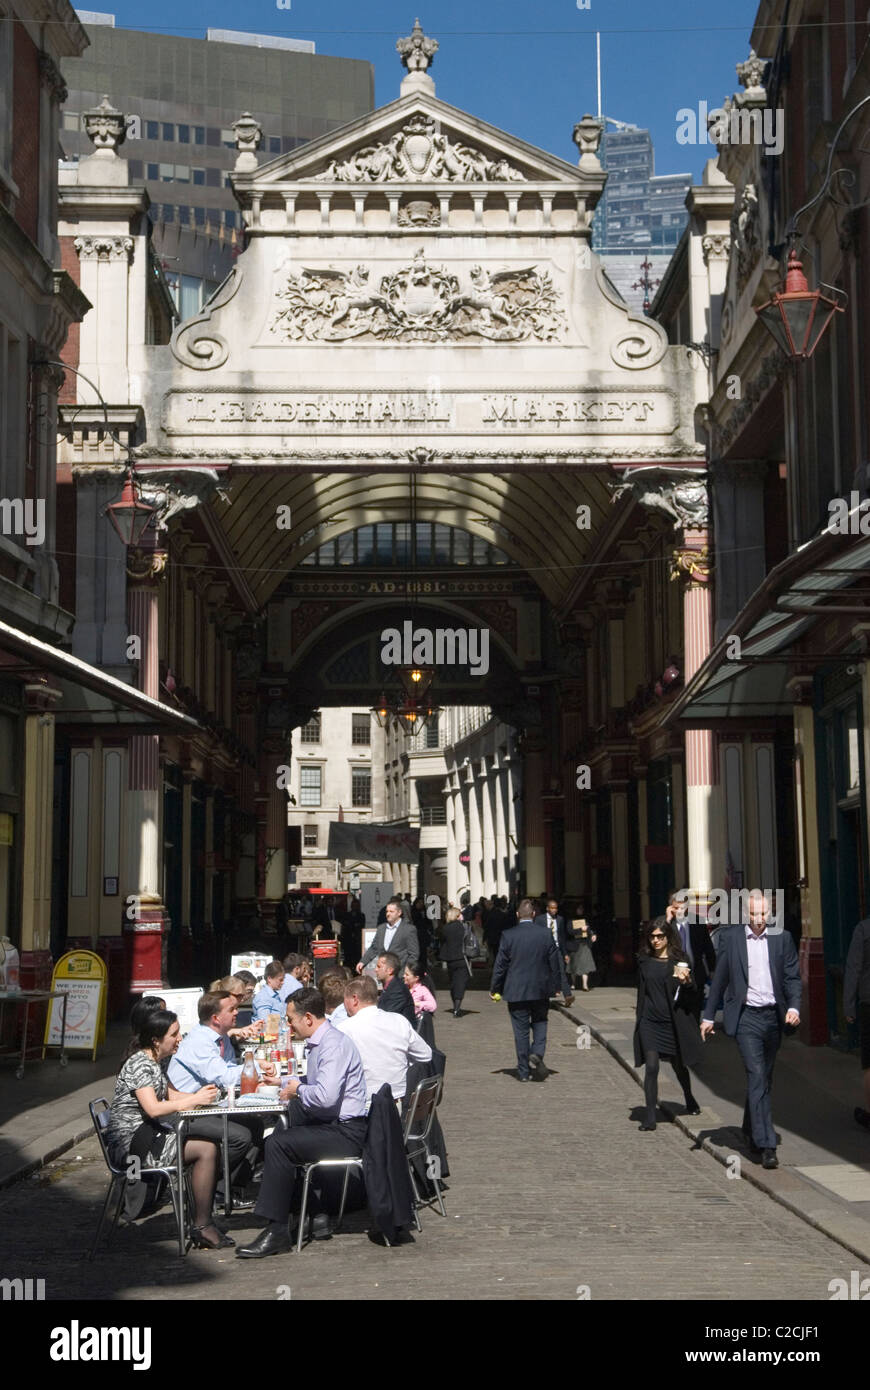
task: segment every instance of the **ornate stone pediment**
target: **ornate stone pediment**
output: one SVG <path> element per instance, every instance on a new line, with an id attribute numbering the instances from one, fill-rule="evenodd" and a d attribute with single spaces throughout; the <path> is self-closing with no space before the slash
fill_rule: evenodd
<path id="1" fill-rule="evenodd" d="M 303 269 L 286 271 L 267 330 L 272 339 L 288 343 L 309 340 L 340 342 L 363 337 L 412 342 L 460 341 L 476 337 L 493 341 L 516 342 L 531 338 L 549 342 L 561 336 L 567 323 L 549 273 L 533 267 L 509 268 L 493 273 L 479 264 L 458 275 L 443 265 L 430 264 L 421 248 L 412 262 L 372 282 L 369 267 L 359 264 L 352 271 Z"/>
<path id="2" fill-rule="evenodd" d="M 481 148 L 454 142 L 440 130 L 433 117 L 420 113 L 411 118 L 389 141 L 362 148 L 350 157 L 341 161 L 332 160 L 325 170 L 315 177 L 320 180 L 354 183 L 378 183 L 398 180 L 413 181 L 433 180 L 455 182 L 523 182 L 525 176 L 506 159 L 493 159 Z"/>

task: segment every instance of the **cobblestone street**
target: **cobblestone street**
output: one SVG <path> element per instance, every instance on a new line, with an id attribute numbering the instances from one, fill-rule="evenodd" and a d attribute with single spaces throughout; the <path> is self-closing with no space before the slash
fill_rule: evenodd
<path id="1" fill-rule="evenodd" d="M 831 1279 L 870 1274 L 852 1255 L 746 1182 L 729 1179 L 725 1168 L 674 1126 L 660 1124 L 655 1133 L 639 1134 L 641 1091 L 615 1059 L 597 1045 L 578 1051 L 574 1027 L 562 1014 L 551 1014 L 547 1060 L 554 1073 L 543 1083 L 519 1084 L 509 1070 L 514 1062 L 511 1031 L 505 1008 L 477 990 L 465 999 L 470 1011 L 459 1021 L 442 1011 L 447 995 L 441 990 L 436 1035 L 448 1056 L 447 1081 L 441 1114 L 451 1165 L 446 1220 L 432 1210 L 422 1214 L 423 1230 L 412 1245 L 386 1251 L 367 1240 L 365 1213 L 354 1213 L 334 1240 L 262 1262 L 238 1262 L 232 1252 L 176 1254 L 169 1208 L 135 1227 L 123 1227 L 92 1264 L 85 1259 L 107 1180 L 95 1141 L 81 1143 L 38 1175 L 0 1192 L 0 1216 L 6 1253 L 4 1275 L 46 1279 L 46 1299 L 323 1299 L 574 1299 L 588 1287 L 590 1299 L 828 1300 Z M 259 1224 L 247 1214 L 232 1218 L 231 1231 L 238 1243 Z"/>

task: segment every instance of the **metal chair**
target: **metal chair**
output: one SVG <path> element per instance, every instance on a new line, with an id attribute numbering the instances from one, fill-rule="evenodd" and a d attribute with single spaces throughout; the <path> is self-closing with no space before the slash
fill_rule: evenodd
<path id="1" fill-rule="evenodd" d="M 340 1206 L 337 1220 L 333 1230 L 337 1232 L 343 1219 L 347 1193 L 351 1171 L 356 1168 L 362 1173 L 363 1157 L 345 1157 L 343 1158 L 325 1158 L 313 1161 L 304 1165 L 304 1176 L 296 1248 L 297 1254 L 301 1251 L 307 1215 L 308 1196 L 311 1176 L 315 1169 L 320 1168 L 344 1169 L 345 1173 Z"/>
<path id="2" fill-rule="evenodd" d="M 422 1229 L 418 1214 L 418 1207 L 431 1204 L 432 1199 L 424 1200 L 420 1195 L 412 1160 L 421 1155 L 425 1156 L 428 1177 L 435 1187 L 436 1196 L 442 1216 L 447 1215 L 441 1192 L 440 1178 L 437 1171 L 438 1159 L 429 1149 L 428 1141 L 442 1089 L 443 1077 L 437 1074 L 420 1082 L 413 1093 L 407 1108 L 404 1125 L 404 1140 L 410 1175 L 415 1197 L 414 1219 L 418 1232 Z"/>
<path id="3" fill-rule="evenodd" d="M 124 1199 L 124 1189 L 130 1179 L 126 1167 L 119 1167 L 112 1162 L 106 1141 L 106 1132 L 109 1122 L 110 1106 L 104 1097 L 89 1103 L 89 1111 L 103 1155 L 111 1177 L 99 1221 L 95 1238 L 88 1256 L 89 1261 L 94 1259 L 113 1195 L 117 1194 L 118 1199 L 109 1234 L 109 1240 L 116 1229 Z M 149 1167 L 143 1166 L 138 1169 L 140 1177 L 161 1176 L 168 1181 L 177 1229 L 180 1257 L 186 1253 L 181 1203 L 189 1196 L 187 1175 L 185 1175 L 185 1192 L 179 1193 L 176 1186 L 177 1171 L 175 1167 Z"/>

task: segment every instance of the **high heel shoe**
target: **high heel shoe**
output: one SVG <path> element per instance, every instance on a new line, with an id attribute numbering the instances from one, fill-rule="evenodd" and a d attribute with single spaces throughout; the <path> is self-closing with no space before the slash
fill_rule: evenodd
<path id="1" fill-rule="evenodd" d="M 686 1102 L 686 1114 L 692 1116 L 698 1116 L 701 1112 L 701 1108 L 693 1098 L 691 1103 Z"/>
<path id="2" fill-rule="evenodd" d="M 235 1247 L 235 1241 L 223 1232 L 219 1231 L 219 1240 L 215 1241 L 206 1237 L 202 1228 L 192 1227 L 190 1231 L 191 1240 L 194 1247 L 198 1249 L 215 1249 Z"/>

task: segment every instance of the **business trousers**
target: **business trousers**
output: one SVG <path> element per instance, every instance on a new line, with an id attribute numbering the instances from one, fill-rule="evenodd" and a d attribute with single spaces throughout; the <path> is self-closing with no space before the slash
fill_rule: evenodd
<path id="1" fill-rule="evenodd" d="M 294 1096 L 288 1108 L 289 1127 L 276 1128 L 266 1141 L 264 1169 L 255 1214 L 267 1222 L 287 1222 L 294 1205 L 294 1198 L 301 1200 L 298 1179 L 300 1166 L 322 1158 L 360 1157 L 362 1153 L 367 1131 L 367 1119 L 363 1117 L 341 1121 L 336 1120 L 321 1121 Z M 311 1211 L 318 1211 L 317 1195 L 312 1191 Z"/>
<path id="2" fill-rule="evenodd" d="M 747 1081 L 747 1093 L 743 1121 L 743 1132 L 751 1136 L 757 1147 L 763 1149 L 776 1149 L 777 1141 L 772 1119 L 770 1093 L 776 1055 L 781 1043 L 782 1033 L 776 1006 L 753 1008 L 747 1006 L 742 1010 L 736 1033 L 736 1039 L 746 1071 Z"/>
<path id="3" fill-rule="evenodd" d="M 457 960 L 447 961 L 447 966 L 449 981 L 449 987 L 454 1009 L 460 1008 L 470 977 L 469 970 L 464 957 Z"/>
<path id="4" fill-rule="evenodd" d="M 521 1076 L 529 1076 L 529 1057 L 531 1052 L 542 1058 L 546 1047 L 547 1035 L 548 1001 L 544 999 L 509 1003 L 508 1007 L 514 1033 L 518 1070 Z"/>

